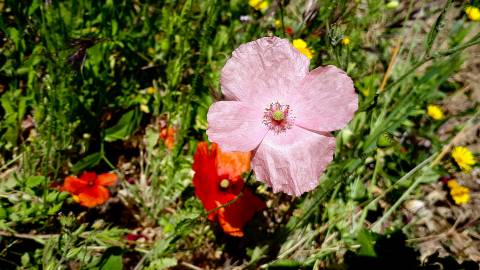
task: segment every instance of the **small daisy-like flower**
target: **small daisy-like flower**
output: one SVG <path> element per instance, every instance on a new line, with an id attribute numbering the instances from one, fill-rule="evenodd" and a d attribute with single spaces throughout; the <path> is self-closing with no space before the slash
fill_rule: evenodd
<path id="1" fill-rule="evenodd" d="M 445 117 L 444 116 L 442 109 L 439 106 L 435 105 L 428 105 L 427 108 L 427 113 L 432 119 L 437 120 L 441 120 Z"/>
<path id="2" fill-rule="evenodd" d="M 110 195 L 107 187 L 115 184 L 117 180 L 117 176 L 113 173 L 106 173 L 98 175 L 93 172 L 85 172 L 78 178 L 75 176 L 70 176 L 66 177 L 63 185 L 62 189 L 72 194 L 73 199 L 77 202 L 86 207 L 92 207 L 103 204 L 109 199 Z"/>
<path id="3" fill-rule="evenodd" d="M 466 187 L 462 186 L 458 186 L 457 188 L 451 189 L 450 194 L 454 200 L 457 205 L 465 204 L 469 202 L 470 196 L 469 194 L 470 190 Z"/>
<path id="4" fill-rule="evenodd" d="M 470 198 L 470 191 L 467 187 L 460 185 L 459 185 L 457 181 L 453 179 L 448 181 L 447 185 L 450 189 L 450 194 L 452 198 L 457 205 L 460 205 L 468 203 Z"/>
<path id="5" fill-rule="evenodd" d="M 268 1 L 258 0 L 249 0 L 249 5 L 255 9 L 255 10 L 264 11 L 268 8 L 269 4 L 269 2 Z"/>
<path id="6" fill-rule="evenodd" d="M 323 172 L 332 159 L 335 148 L 335 138 L 328 132 L 344 128 L 352 118 L 358 107 L 358 98 L 351 79 L 345 72 L 333 66 L 319 67 L 309 72 L 309 59 L 292 46 L 287 40 L 276 37 L 266 37 L 242 45 L 236 49 L 221 71 L 221 89 L 227 101 L 215 102 L 210 108 L 207 116 L 209 125 L 207 132 L 210 141 L 217 143 L 224 151 L 253 151 L 252 167 L 257 178 L 273 188 L 273 192 L 283 192 L 297 196 L 316 187 Z"/>
<path id="7" fill-rule="evenodd" d="M 347 46 L 351 43 L 351 41 L 349 37 L 344 37 L 341 42 L 342 42 L 342 45 Z"/>
<path id="8" fill-rule="evenodd" d="M 468 6 L 465 10 L 465 14 L 466 13 L 468 18 L 473 21 L 480 21 L 480 9 L 476 7 L 472 6 Z"/>
<path id="9" fill-rule="evenodd" d="M 314 51 L 308 47 L 308 44 L 302 39 L 294 39 L 292 43 L 293 43 L 293 46 L 309 59 L 312 59 Z"/>
<path id="10" fill-rule="evenodd" d="M 243 195 L 234 202 L 213 212 L 208 215 L 208 219 L 212 221 L 217 220 L 226 234 L 238 237 L 244 236 L 242 229 L 247 222 L 253 218 L 254 214 L 266 207 L 265 203 L 261 199 L 254 195 L 250 189 L 244 187 L 244 182 L 241 175 L 250 169 L 251 154 L 248 152 L 241 152 L 227 153 L 223 152 L 219 149 L 217 144 L 213 144 L 210 150 L 207 142 L 199 142 L 194 156 L 193 169 L 195 173 L 193 180 L 196 195 L 201 201 L 206 210 L 209 211 L 226 204 L 235 199 L 243 191 Z"/>
<path id="11" fill-rule="evenodd" d="M 453 150 L 451 154 L 451 155 L 460 168 L 464 173 L 468 173 L 472 168 L 472 166 L 476 163 L 474 157 L 472 153 L 468 148 L 461 146 L 456 146 Z"/>

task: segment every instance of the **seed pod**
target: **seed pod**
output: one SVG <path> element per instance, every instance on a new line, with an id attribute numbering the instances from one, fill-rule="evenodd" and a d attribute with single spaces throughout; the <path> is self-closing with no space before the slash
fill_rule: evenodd
<path id="1" fill-rule="evenodd" d="M 394 143 L 394 139 L 392 135 L 390 133 L 386 132 L 385 132 L 381 134 L 377 140 L 377 146 L 381 148 L 384 148 L 390 146 Z"/>

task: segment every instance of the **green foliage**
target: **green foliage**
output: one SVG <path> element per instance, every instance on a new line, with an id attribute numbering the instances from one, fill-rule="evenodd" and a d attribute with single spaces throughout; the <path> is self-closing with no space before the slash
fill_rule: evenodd
<path id="1" fill-rule="evenodd" d="M 480 43 L 474 27 L 460 18 L 461 7 L 449 0 L 441 8 L 431 11 L 414 1 L 395 12 L 382 1 L 323 1 L 305 6 L 297 1 L 271 1 L 268 11 L 255 10 L 245 1 L 172 1 L 136 1 L 120 0 L 90 1 L 28 1 L 6 0 L 0 3 L 0 208 L 0 263 L 7 262 L 10 269 L 163 269 L 186 266 L 182 262 L 196 261 L 206 268 L 221 268 L 230 263 L 253 268 L 280 269 L 319 268 L 321 263 L 337 263 L 337 255 L 348 250 L 360 256 L 374 257 L 380 254 L 375 248 L 382 233 L 404 226 L 399 208 L 408 197 L 418 195 L 418 185 L 434 182 L 445 173 L 431 161 L 443 146 L 436 136 L 438 125 L 430 123 L 425 113 L 425 105 L 438 102 L 461 85 L 448 79 L 459 71 L 467 57 L 464 50 Z M 311 68 L 332 63 L 342 68 L 352 77 L 359 96 L 359 110 L 346 128 L 336 133 L 337 146 L 334 160 L 320 180 L 319 188 L 295 200 L 273 194 L 262 185 L 255 190 L 268 202 L 268 209 L 252 221 L 257 236 L 246 240 L 231 239 L 218 232 L 216 222 L 210 222 L 192 187 L 192 157 L 198 141 L 206 140 L 207 112 L 213 101 L 221 97 L 219 72 L 233 50 L 241 44 L 272 33 L 290 39 L 303 38 L 314 51 Z M 117 185 L 110 188 L 111 199 L 105 205 L 87 209 L 76 204 L 77 198 L 63 191 L 61 185 L 66 175 L 78 175 L 85 171 L 105 172 L 113 170 L 119 177 Z M 409 139 L 416 136 L 431 140 L 431 148 L 417 148 Z M 414 16 L 420 9 L 435 21 L 425 33 L 424 19 Z M 174 127 L 174 144 L 171 149 L 165 142 L 165 131 Z M 453 21 L 447 21 L 449 12 L 457 15 Z M 143 240 L 128 240 L 135 233 Z M 351 44 L 341 44 L 347 36 Z M 399 54 L 392 60 L 392 49 Z"/>
<path id="2" fill-rule="evenodd" d="M 141 120 L 141 116 L 138 110 L 133 110 L 124 114 L 117 123 L 113 126 L 105 130 L 105 136 L 104 140 L 108 142 L 118 140 L 122 140 L 127 138 L 135 132 L 138 128 Z"/>

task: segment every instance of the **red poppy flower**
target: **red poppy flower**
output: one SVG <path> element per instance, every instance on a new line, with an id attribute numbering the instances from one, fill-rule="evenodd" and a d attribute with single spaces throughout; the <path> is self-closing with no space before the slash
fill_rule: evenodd
<path id="1" fill-rule="evenodd" d="M 93 172 L 85 172 L 78 178 L 75 176 L 68 176 L 65 180 L 62 189 L 72 194 L 74 200 L 84 206 L 89 207 L 93 207 L 105 203 L 109 199 L 110 195 L 107 186 L 110 186 L 116 183 L 117 179 L 116 175 L 112 173 L 106 173 L 98 175 Z"/>
<path id="2" fill-rule="evenodd" d="M 174 148 L 173 147 L 175 142 L 175 129 L 172 127 L 165 127 L 161 129 L 160 133 L 160 137 L 164 142 L 165 146 L 170 150 Z"/>
<path id="3" fill-rule="evenodd" d="M 243 195 L 234 202 L 209 214 L 208 218 L 213 221 L 217 218 L 224 232 L 233 236 L 241 237 L 243 234 L 242 228 L 253 216 L 257 212 L 267 207 L 264 202 L 253 194 L 250 189 L 244 187 L 244 182 L 241 175 L 250 169 L 250 164 L 251 154 L 239 152 L 225 153 L 220 150 L 217 144 L 213 143 L 210 150 L 207 142 L 199 142 L 194 158 L 193 169 L 195 173 L 193 180 L 196 195 L 201 201 L 207 211 L 210 211 L 233 200 L 243 191 Z"/>
<path id="4" fill-rule="evenodd" d="M 293 29 L 290 27 L 286 27 L 285 29 L 286 33 L 290 36 L 292 36 L 294 33 Z"/>

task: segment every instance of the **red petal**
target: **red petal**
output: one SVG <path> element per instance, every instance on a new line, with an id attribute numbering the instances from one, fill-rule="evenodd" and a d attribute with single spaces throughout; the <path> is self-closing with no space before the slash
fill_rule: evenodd
<path id="1" fill-rule="evenodd" d="M 82 193 L 78 195 L 79 201 L 81 205 L 88 207 L 92 207 L 105 203 L 109 198 L 109 190 L 102 186 L 98 186 L 91 188 L 87 189 Z"/>
<path id="2" fill-rule="evenodd" d="M 97 174 L 94 172 L 84 172 L 80 177 L 80 179 L 86 182 L 86 183 L 91 182 L 95 182 L 95 181 L 97 178 Z"/>
<path id="3" fill-rule="evenodd" d="M 242 228 L 248 221 L 252 219 L 255 213 L 264 209 L 267 205 L 262 200 L 254 195 L 250 190 L 251 189 L 246 188 L 242 197 L 241 197 L 235 202 L 219 211 L 218 215 L 220 224 L 225 232 L 230 235 L 239 237 L 243 236 Z"/>
<path id="4" fill-rule="evenodd" d="M 245 235 L 244 234 L 241 228 L 232 226 L 226 219 L 225 216 L 225 209 L 223 208 L 218 211 L 218 220 L 224 232 L 232 236 L 237 237 L 242 237 Z"/>
<path id="5" fill-rule="evenodd" d="M 217 167 L 219 175 L 228 175 L 229 179 L 233 179 L 238 178 L 244 173 L 250 169 L 251 153 L 249 152 L 222 152 L 219 148 L 217 158 Z"/>
<path id="6" fill-rule="evenodd" d="M 78 194 L 84 191 L 87 187 L 87 182 L 74 176 L 67 176 L 65 179 L 63 186 L 63 190 L 73 194 Z"/>
<path id="7" fill-rule="evenodd" d="M 194 156 L 194 161 L 192 167 L 195 172 L 193 179 L 193 183 L 195 190 L 195 194 L 201 201 L 206 210 L 209 211 L 216 207 L 215 201 L 219 194 L 218 193 L 217 176 L 215 162 L 216 151 L 215 147 L 210 153 L 207 142 L 200 142 L 197 146 L 196 152 Z M 211 213 L 209 216 L 210 221 L 214 219 L 215 213 Z"/>
<path id="8" fill-rule="evenodd" d="M 193 179 L 193 183 L 196 195 L 201 201 L 206 210 L 209 211 L 236 198 L 243 188 L 244 183 L 240 176 L 244 171 L 249 169 L 250 153 L 221 153 L 217 144 L 213 143 L 210 151 L 207 142 L 200 142 L 197 147 L 192 167 L 195 172 Z M 230 186 L 226 189 L 220 189 L 220 182 L 223 178 L 230 180 Z M 208 219 L 214 220 L 218 210 L 209 214 Z M 223 166 L 223 174 L 219 174 L 219 166 Z"/>
<path id="9" fill-rule="evenodd" d="M 96 183 L 98 185 L 106 186 L 110 186 L 115 184 L 117 180 L 117 175 L 113 173 L 106 173 L 98 175 Z"/>

